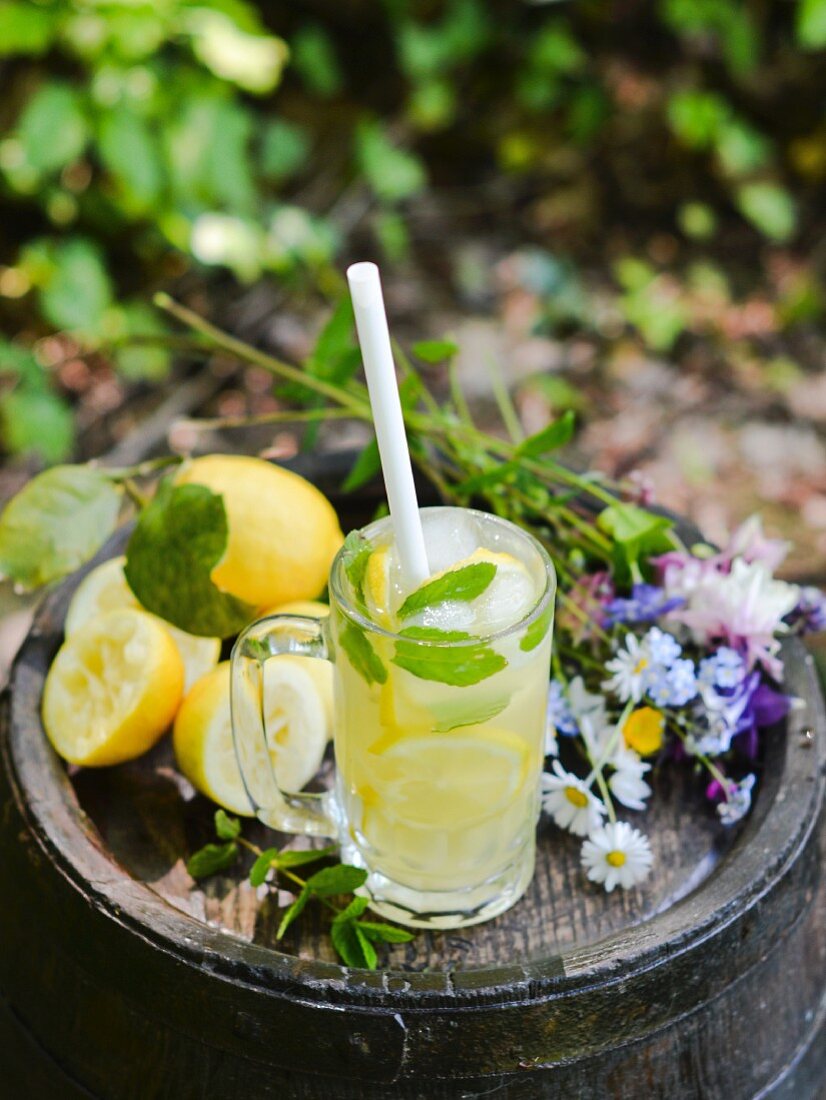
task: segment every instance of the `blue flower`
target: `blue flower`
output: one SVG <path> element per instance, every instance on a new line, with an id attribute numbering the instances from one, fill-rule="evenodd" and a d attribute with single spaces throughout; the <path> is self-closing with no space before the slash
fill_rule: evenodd
<path id="1" fill-rule="evenodd" d="M 631 598 L 615 598 L 608 603 L 605 608 L 607 624 L 651 622 L 670 611 L 686 603 L 683 597 L 668 597 L 662 588 L 654 585 L 639 583 L 632 586 Z"/>
<path id="2" fill-rule="evenodd" d="M 730 826 L 741 820 L 750 809 L 752 798 L 752 790 L 755 783 L 755 774 L 749 774 L 739 782 L 728 782 L 726 786 L 726 798 L 717 805 L 717 812 L 723 825 Z"/>
<path id="3" fill-rule="evenodd" d="M 654 665 L 648 671 L 645 682 L 645 692 L 657 707 L 679 707 L 684 705 L 696 696 L 698 688 L 694 663 L 689 659 L 676 659 L 669 668 L 662 665 Z"/>
<path id="4" fill-rule="evenodd" d="M 652 664 L 668 668 L 679 658 L 682 652 L 682 648 L 673 635 L 656 627 L 651 627 L 642 640 Z"/>
<path id="5" fill-rule="evenodd" d="M 547 721 L 552 724 L 558 733 L 567 736 L 573 736 L 579 733 L 579 729 L 562 686 L 558 680 L 551 679 L 549 689 L 547 705 Z"/>
<path id="6" fill-rule="evenodd" d="M 722 646 L 714 654 L 700 661 L 698 679 L 701 687 L 725 690 L 732 690 L 737 688 L 742 682 L 746 674 L 746 667 L 745 662 L 739 653 L 730 647 Z"/>

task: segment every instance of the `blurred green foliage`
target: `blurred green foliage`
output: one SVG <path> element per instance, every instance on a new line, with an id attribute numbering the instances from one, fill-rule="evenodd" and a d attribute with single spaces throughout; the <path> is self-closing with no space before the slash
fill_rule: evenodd
<path id="1" fill-rule="evenodd" d="M 818 51 L 826 45 L 826 0 L 661 0 L 618 7 L 596 1 L 534 4 L 505 0 L 341 0 L 304 6 L 243 0 L 0 0 L 0 65 L 6 94 L 0 107 L 0 193 L 4 206 L 0 302 L 15 302 L 19 339 L 0 343 L 0 414 L 6 450 L 39 452 L 49 462 L 72 450 L 72 416 L 39 363 L 36 337 L 56 328 L 88 350 L 104 349 L 127 379 L 159 381 L 170 368 L 163 323 L 147 304 L 150 292 L 190 267 L 227 269 L 245 283 L 266 275 L 330 285 L 330 269 L 343 242 L 334 201 L 306 202 L 311 183 L 325 176 L 328 194 L 362 186 L 373 200 L 367 223 L 389 260 L 402 260 L 410 248 L 406 203 L 441 182 L 471 186 L 480 178 L 504 174 L 541 198 L 541 221 L 555 245 L 526 252 L 524 278 L 548 300 L 547 323 L 553 329 L 587 327 L 593 311 L 579 259 L 597 252 L 606 227 L 619 223 L 678 233 L 700 248 L 711 248 L 723 224 L 743 227 L 756 245 L 799 241 L 826 170 L 826 133 L 818 107 Z M 697 286 L 677 286 L 652 263 L 631 253 L 601 261 L 612 272 L 620 315 L 654 352 L 669 352 L 696 312 Z M 790 323 L 811 318 L 822 306 L 820 291 L 812 279 L 785 308 Z"/>

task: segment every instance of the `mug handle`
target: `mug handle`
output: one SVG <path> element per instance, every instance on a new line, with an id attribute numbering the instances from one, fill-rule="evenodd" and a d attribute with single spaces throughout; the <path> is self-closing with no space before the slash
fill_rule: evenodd
<path id="1" fill-rule="evenodd" d="M 260 619 L 247 626 L 238 637 L 231 654 L 231 718 L 235 753 L 246 791 L 256 815 L 269 826 L 281 832 L 328 837 L 337 837 L 334 794 L 295 793 L 283 790 L 279 783 L 266 731 L 264 684 L 264 665 L 271 658 L 284 653 L 319 659 L 332 660 L 327 640 L 326 620 L 279 614 Z"/>

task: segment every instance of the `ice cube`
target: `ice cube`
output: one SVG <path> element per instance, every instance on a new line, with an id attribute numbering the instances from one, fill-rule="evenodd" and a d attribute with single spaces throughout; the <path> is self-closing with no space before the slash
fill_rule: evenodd
<path id="1" fill-rule="evenodd" d="M 425 608 L 405 620 L 404 626 L 417 626 L 432 627 L 444 630 L 452 630 L 471 631 L 474 625 L 475 617 L 473 608 L 466 602 L 455 600 L 449 600 Z"/>
<path id="2" fill-rule="evenodd" d="M 483 545 L 482 533 L 476 520 L 469 512 L 453 508 L 433 510 L 422 515 L 423 529 L 428 561 L 432 575 L 449 568 L 457 562 L 468 557 L 478 548 Z"/>
<path id="3" fill-rule="evenodd" d="M 474 634 L 489 635 L 516 624 L 531 610 L 537 598 L 536 585 L 528 570 L 518 560 L 512 559 L 510 563 L 501 561 L 497 562 L 497 571 L 490 585 L 472 604 L 475 614 Z"/>

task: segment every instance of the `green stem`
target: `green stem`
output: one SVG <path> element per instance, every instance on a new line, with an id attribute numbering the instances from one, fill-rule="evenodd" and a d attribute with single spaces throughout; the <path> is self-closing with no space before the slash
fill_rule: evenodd
<path id="1" fill-rule="evenodd" d="M 492 357 L 487 360 L 492 392 L 498 408 L 500 415 L 512 442 L 517 445 L 524 440 L 524 432 L 518 415 L 504 380 L 498 361 Z"/>

